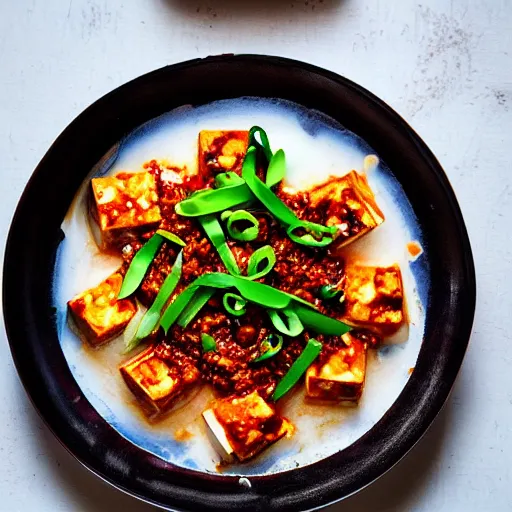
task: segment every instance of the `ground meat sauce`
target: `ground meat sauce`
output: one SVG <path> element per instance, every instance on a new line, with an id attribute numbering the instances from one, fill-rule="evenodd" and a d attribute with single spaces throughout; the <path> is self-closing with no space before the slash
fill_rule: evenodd
<path id="1" fill-rule="evenodd" d="M 165 337 L 162 332 L 155 341 L 157 355 L 175 368 L 184 370 L 191 365 L 201 371 L 202 378 L 222 394 L 246 395 L 256 390 L 262 397 L 268 397 L 302 351 L 312 334 L 306 332 L 295 338 L 284 337 L 284 346 L 277 355 L 259 363 L 252 362 L 258 357 L 262 341 L 275 330 L 265 310 L 249 303 L 246 314 L 240 317 L 229 316 L 223 309 L 220 294 L 215 294 L 186 329 L 173 325 Z M 316 305 L 325 314 L 339 318 L 343 307 L 339 300 L 322 300 L 319 295 L 320 287 L 327 285 L 340 286 L 344 278 L 344 265 L 340 257 L 328 249 L 315 249 L 295 244 L 287 237 L 286 233 L 267 212 L 254 212 L 260 224 L 260 233 L 255 241 L 249 243 L 227 240 L 242 273 L 245 273 L 250 254 L 263 245 L 270 244 L 275 252 L 277 261 L 272 271 L 260 281 L 298 296 Z M 161 227 L 181 237 L 188 244 L 183 249 L 182 277 L 174 297 L 199 276 L 211 272 L 226 272 L 224 265 L 196 219 L 178 216 L 173 207 L 192 192 L 206 187 L 202 180 L 169 181 L 164 179 L 173 169 L 164 168 L 155 161 L 151 161 L 144 167 L 155 175 L 163 220 Z M 146 306 L 150 305 L 170 270 L 180 248 L 166 242 L 156 256 L 138 293 L 138 299 Z M 284 195 L 281 190 L 280 197 L 301 218 L 315 222 L 324 222 L 333 217 L 350 225 L 350 234 L 359 227 L 357 223 L 342 206 L 335 211 L 331 208 L 308 208 L 307 192 L 292 196 Z M 324 343 L 321 359 L 325 359 L 338 347 L 345 345 L 339 337 L 316 335 L 316 339 Z M 136 251 L 153 232 L 149 232 L 123 252 L 127 266 Z M 201 333 L 209 334 L 216 340 L 217 350 L 204 353 L 201 344 Z M 378 343 L 377 336 L 363 330 L 358 337 L 373 346 Z"/>

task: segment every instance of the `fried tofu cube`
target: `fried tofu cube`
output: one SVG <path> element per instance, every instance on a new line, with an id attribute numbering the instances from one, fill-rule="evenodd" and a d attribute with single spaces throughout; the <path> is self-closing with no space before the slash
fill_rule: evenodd
<path id="1" fill-rule="evenodd" d="M 170 410 L 175 403 L 200 380 L 200 374 L 197 368 L 185 360 L 179 363 L 171 358 L 164 357 L 157 347 L 149 347 L 125 363 L 120 368 L 120 372 L 128 387 L 139 401 L 145 413 L 152 418 L 162 415 Z"/>
<path id="2" fill-rule="evenodd" d="M 294 430 L 293 425 L 287 420 L 277 414 L 273 406 L 269 405 L 256 391 L 243 397 L 230 397 L 218 399 L 211 404 L 209 409 L 203 412 L 203 417 L 210 430 L 212 440 L 214 445 L 224 460 L 230 462 L 234 460 L 245 461 L 257 455 L 270 445 L 285 436 L 290 437 Z"/>
<path id="3" fill-rule="evenodd" d="M 365 176 L 355 171 L 352 171 L 343 177 L 332 177 L 322 184 L 312 187 L 309 191 L 310 206 L 313 208 L 326 209 L 327 214 L 326 225 L 339 227 L 339 235 L 334 243 L 337 248 L 342 247 L 364 235 L 379 225 L 384 221 L 384 215 L 376 203 L 374 195 Z"/>
<path id="4" fill-rule="evenodd" d="M 135 301 L 130 298 L 118 300 L 117 296 L 122 285 L 123 277 L 120 272 L 116 272 L 110 276 L 96 287 L 88 290 L 76 296 L 68 302 L 68 311 L 78 330 L 81 338 L 89 343 L 94 347 L 100 346 L 119 334 L 126 326 L 134 315 L 137 309 Z"/>
<path id="5" fill-rule="evenodd" d="M 93 214 L 99 225 L 103 246 L 113 245 L 122 246 L 128 236 L 135 231 L 141 231 L 157 227 L 162 220 L 158 201 L 158 197 L 155 176 L 149 172 L 129 173 L 123 172 L 116 175 L 92 179 L 92 190 L 94 198 L 94 207 Z"/>
<path id="6" fill-rule="evenodd" d="M 204 130 L 199 133 L 198 150 L 199 173 L 203 176 L 209 176 L 228 171 L 232 171 L 240 174 L 244 157 L 246 153 L 248 145 L 249 135 L 249 131 L 214 131 Z"/>
<path id="7" fill-rule="evenodd" d="M 311 398 L 326 401 L 334 401 L 349 405 L 357 404 L 362 394 L 365 380 L 367 355 L 367 344 L 353 337 L 348 333 L 342 337 L 346 345 L 329 354 L 327 358 L 321 358 L 319 362 L 315 363 L 308 368 L 306 375 L 306 384 L 307 396 Z"/>
<path id="8" fill-rule="evenodd" d="M 400 268 L 396 264 L 389 267 L 376 267 L 354 264 L 346 266 L 346 276 L 344 286 L 344 320 L 354 325 L 364 327 L 384 336 L 392 334 L 397 331 L 405 320 L 405 305 L 402 278 Z"/>

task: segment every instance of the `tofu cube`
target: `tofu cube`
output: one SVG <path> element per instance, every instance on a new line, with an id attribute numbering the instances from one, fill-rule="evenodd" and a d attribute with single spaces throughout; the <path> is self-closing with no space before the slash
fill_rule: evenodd
<path id="1" fill-rule="evenodd" d="M 127 325 L 136 312 L 137 308 L 135 301 L 130 298 L 120 300 L 116 299 L 124 279 L 120 273 L 116 272 L 110 276 L 96 287 L 88 290 L 76 296 L 68 302 L 68 310 L 81 338 L 89 343 L 94 347 L 100 346 L 120 333 Z"/>
<path id="2" fill-rule="evenodd" d="M 94 199 L 94 207 L 93 214 L 99 225 L 103 246 L 122 246 L 133 232 L 146 230 L 158 227 L 161 221 L 161 215 L 158 203 L 158 197 L 156 183 L 154 175 L 148 172 L 130 173 L 121 172 L 116 175 L 92 179 L 92 188 Z"/>
<path id="3" fill-rule="evenodd" d="M 331 177 L 325 182 L 309 189 L 310 206 L 313 208 L 326 209 L 327 214 L 326 225 L 337 225 L 340 229 L 338 237 L 334 243 L 337 248 L 342 247 L 364 235 L 379 225 L 384 221 L 384 215 L 376 203 L 374 195 L 365 176 L 355 171 L 352 171 L 343 177 Z"/>
<path id="4" fill-rule="evenodd" d="M 256 391 L 243 397 L 230 397 L 219 399 L 213 402 L 207 410 L 203 412 L 203 417 L 209 429 L 213 444 L 224 460 L 231 462 L 235 460 L 244 461 L 254 457 L 270 445 L 285 436 L 290 437 L 294 430 L 293 425 L 287 420 L 277 414 L 273 406 L 269 405 Z"/>
<path id="5" fill-rule="evenodd" d="M 319 400 L 340 402 L 346 405 L 355 405 L 361 397 L 365 381 L 367 354 L 367 344 L 347 334 L 342 337 L 346 345 L 329 354 L 327 358 L 321 358 L 319 362 L 315 363 L 308 368 L 306 375 L 306 388 L 308 397 Z"/>
<path id="6" fill-rule="evenodd" d="M 405 305 L 402 280 L 400 269 L 396 264 L 389 267 L 376 267 L 354 264 L 346 266 L 346 275 L 344 287 L 344 320 L 354 325 L 364 327 L 383 336 L 390 335 L 397 331 L 405 320 Z"/>
<path id="7" fill-rule="evenodd" d="M 249 131 L 214 131 L 204 130 L 199 133 L 198 152 L 199 174 L 205 177 L 228 171 L 232 171 L 240 174 L 244 157 L 247 151 L 249 135 Z"/>
<path id="8" fill-rule="evenodd" d="M 200 380 L 200 374 L 196 367 L 184 361 L 180 365 L 170 359 L 162 357 L 156 347 L 149 347 L 125 363 L 120 368 L 120 373 L 131 391 L 139 401 L 146 415 L 153 418 L 168 412 L 175 403 Z"/>

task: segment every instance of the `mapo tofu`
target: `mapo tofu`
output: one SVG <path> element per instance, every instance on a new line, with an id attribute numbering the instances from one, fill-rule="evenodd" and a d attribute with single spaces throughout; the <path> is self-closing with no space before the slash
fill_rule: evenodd
<path id="1" fill-rule="evenodd" d="M 405 322 L 405 303 L 399 266 L 371 267 L 344 259 L 343 247 L 377 228 L 385 220 L 366 177 L 353 170 L 341 177 L 332 177 L 312 188 L 292 192 L 283 185 L 285 160 L 283 151 L 272 153 L 259 127 L 249 130 L 200 131 L 197 172 L 155 160 L 147 161 L 142 172 L 92 179 L 94 215 L 109 251 L 116 251 L 122 261 L 121 271 L 101 286 L 70 301 L 69 309 L 83 335 L 92 344 L 101 344 L 124 330 L 136 311 L 135 297 L 144 309 L 124 333 L 128 349 L 137 353 L 119 366 L 120 375 L 148 417 L 157 419 L 171 412 L 175 404 L 200 385 L 212 387 L 217 397 L 202 414 L 222 459 L 243 462 L 256 456 L 285 436 L 291 436 L 295 429 L 281 409 L 281 397 L 305 383 L 306 397 L 321 404 L 356 405 L 363 392 L 368 351 Z M 85 295 L 90 306 L 84 314 Z M 269 181 L 265 174 L 270 168 L 273 173 Z M 251 135 L 260 132 L 260 143 Z"/>

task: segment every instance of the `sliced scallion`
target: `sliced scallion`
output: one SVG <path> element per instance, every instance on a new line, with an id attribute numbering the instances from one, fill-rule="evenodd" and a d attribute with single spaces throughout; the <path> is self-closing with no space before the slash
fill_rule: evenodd
<path id="1" fill-rule="evenodd" d="M 128 270 L 125 276 L 119 293 L 117 298 L 120 299 L 126 298 L 137 290 L 141 283 L 158 250 L 166 239 L 183 246 L 186 244 L 180 238 L 173 234 L 163 230 L 159 230 L 137 251 L 130 264 Z"/>
<path id="2" fill-rule="evenodd" d="M 252 280 L 255 280 L 265 276 L 272 270 L 276 262 L 276 258 L 275 253 L 272 247 L 268 245 L 266 245 L 253 252 L 249 259 L 247 271 L 247 277 Z"/>
<path id="3" fill-rule="evenodd" d="M 330 335 L 340 336 L 351 330 L 351 327 L 344 323 L 336 319 L 324 315 L 318 311 L 304 306 L 301 304 L 294 304 L 293 308 L 302 323 L 306 328 L 318 333 Z"/>
<path id="4" fill-rule="evenodd" d="M 258 126 L 253 126 L 249 131 L 249 147 L 261 148 L 268 162 L 271 160 L 273 155 L 270 146 L 268 137 L 264 129 Z M 260 140 L 255 139 L 257 134 Z"/>
<path id="5" fill-rule="evenodd" d="M 183 328 L 187 327 L 189 324 L 215 293 L 215 289 L 204 287 L 197 290 L 193 297 L 188 304 L 177 320 L 177 324 Z"/>
<path id="6" fill-rule="evenodd" d="M 268 309 L 267 312 L 276 330 L 290 337 L 295 337 L 303 333 L 304 327 L 299 317 L 292 307 L 280 310 Z"/>
<path id="7" fill-rule="evenodd" d="M 302 352 L 278 384 L 272 396 L 273 400 L 276 401 L 283 397 L 299 380 L 318 356 L 322 348 L 322 344 L 314 339 L 310 339 Z"/>
<path id="8" fill-rule="evenodd" d="M 215 339 L 210 335 L 202 332 L 201 336 L 201 340 L 202 344 L 203 352 L 207 352 L 216 351 L 217 349 L 217 345 Z"/>
<path id="9" fill-rule="evenodd" d="M 232 212 L 227 216 L 225 215 L 221 216 L 221 220 L 226 220 L 226 225 L 229 235 L 234 239 L 241 241 L 250 241 L 254 240 L 258 237 L 259 229 L 259 222 L 253 215 L 245 210 L 239 210 Z M 240 229 L 240 223 L 250 224 L 243 229 Z"/>
<path id="10" fill-rule="evenodd" d="M 219 222 L 215 215 L 207 215 L 198 218 L 208 237 L 214 246 L 226 268 L 230 274 L 238 275 L 241 273 L 233 254 L 226 242 L 225 235 Z"/>
<path id="11" fill-rule="evenodd" d="M 183 252 L 180 251 L 174 263 L 171 271 L 164 281 L 154 301 L 151 306 L 147 311 L 141 321 L 136 332 L 135 337 L 139 341 L 149 336 L 158 325 L 162 310 L 165 305 L 174 291 L 180 279 L 182 270 Z"/>
<path id="12" fill-rule="evenodd" d="M 223 297 L 223 305 L 227 312 L 234 316 L 243 316 L 246 312 L 246 308 L 247 300 L 239 295 L 232 293 L 225 293 Z"/>
<path id="13" fill-rule="evenodd" d="M 283 345 L 283 336 L 276 334 L 271 334 L 260 344 L 260 355 L 255 359 L 251 362 L 260 362 L 268 359 L 274 356 L 282 349 Z"/>
<path id="14" fill-rule="evenodd" d="M 221 188 L 204 190 L 199 194 L 191 196 L 175 205 L 175 210 L 179 215 L 193 217 L 201 216 L 221 212 L 225 210 L 254 200 L 254 196 L 244 182 L 235 185 L 225 186 Z"/>

